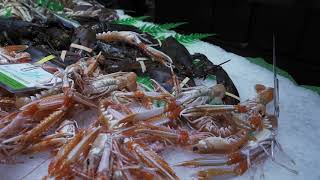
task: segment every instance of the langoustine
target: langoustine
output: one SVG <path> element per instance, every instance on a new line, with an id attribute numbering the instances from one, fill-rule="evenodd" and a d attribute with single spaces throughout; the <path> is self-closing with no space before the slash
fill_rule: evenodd
<path id="1" fill-rule="evenodd" d="M 168 67 L 172 67 L 172 60 L 169 56 L 158 50 L 147 45 L 140 40 L 141 36 L 138 34 L 134 32 L 128 31 L 108 31 L 110 32 L 105 32 L 97 34 L 96 36 L 98 40 L 102 40 L 106 42 L 120 41 L 123 42 L 136 46 L 148 55 L 158 61 L 162 64 Z"/>

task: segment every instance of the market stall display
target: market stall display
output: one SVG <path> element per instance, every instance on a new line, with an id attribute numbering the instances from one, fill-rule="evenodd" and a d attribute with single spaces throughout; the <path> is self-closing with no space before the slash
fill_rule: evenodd
<path id="1" fill-rule="evenodd" d="M 106 9 L 94 2 L 87 4 L 80 1 L 77 3 L 63 4 L 64 8 L 57 11 L 49 7 L 50 3 L 44 6 L 33 5 L 45 11 L 38 11 L 32 6 L 21 4 L 23 11 L 29 11 L 30 17 L 24 20 L 25 13 L 14 13 L 9 17 L 0 19 L 2 31 L 0 58 L 1 85 L 3 89 L 1 93 L 0 156 L 2 164 L 1 169 L 19 168 L 21 159 L 25 164 L 32 163 L 41 165 L 33 170 L 21 171 L 22 175 L 6 176 L 10 178 L 36 178 L 34 172 L 40 170 L 43 178 L 70 178 L 77 177 L 85 179 L 138 179 L 146 178 L 184 179 L 192 177 L 181 174 L 178 169 L 184 166 L 192 170 L 199 179 L 225 175 L 239 176 L 247 172 L 247 176 L 255 176 L 254 171 L 268 160 L 294 174 L 298 174 L 293 160 L 277 139 L 278 119 L 273 113 L 273 109 L 270 102 L 274 100 L 273 77 L 270 72 L 260 71 L 262 79 L 246 76 L 254 70 L 240 72 L 247 67 L 240 66 L 236 74 L 230 68 L 243 63 L 239 58 L 232 55 L 217 56 L 219 60 L 203 52 L 211 48 L 195 40 L 208 35 L 195 34 L 191 36 L 182 35 L 166 30 L 174 28 L 174 24 L 158 26 L 140 22 L 141 18 L 131 18 L 115 11 Z M 194 154 L 207 154 L 200 157 L 174 161 L 166 151 L 179 147 L 181 156 L 187 152 Z M 26 154 L 38 156 L 36 161 L 26 158 Z M 181 43 L 196 42 L 185 48 Z M 282 157 L 283 162 L 276 158 L 276 154 Z M 127 26 L 140 23 L 139 27 Z M 250 85 L 245 87 L 239 83 Z M 59 13 L 62 9 L 63 15 Z"/>

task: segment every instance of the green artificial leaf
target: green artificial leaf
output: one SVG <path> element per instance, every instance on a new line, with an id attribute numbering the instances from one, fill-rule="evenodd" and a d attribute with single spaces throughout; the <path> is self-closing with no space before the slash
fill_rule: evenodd
<path id="1" fill-rule="evenodd" d="M 50 1 L 48 4 L 48 9 L 49 9 L 55 12 L 60 11 L 62 11 L 64 8 L 63 4 L 57 1 Z"/>
<path id="2" fill-rule="evenodd" d="M 199 68 L 203 66 L 204 64 L 205 63 L 201 62 L 202 61 L 198 59 L 194 59 L 192 62 L 193 66 L 194 64 L 196 68 Z"/>
<path id="3" fill-rule="evenodd" d="M 301 86 L 305 88 L 313 91 L 320 95 L 320 87 L 316 86 L 303 85 Z"/>
<path id="4" fill-rule="evenodd" d="M 164 29 L 168 30 L 178 27 L 182 25 L 187 24 L 187 22 L 180 22 L 176 23 L 170 23 L 160 24 L 159 26 Z"/>
<path id="5" fill-rule="evenodd" d="M 137 17 L 132 17 L 138 21 L 141 21 L 150 17 L 151 16 L 141 16 Z"/>
<path id="6" fill-rule="evenodd" d="M 222 105 L 223 104 L 222 100 L 217 98 L 218 99 L 213 99 L 207 104 L 214 105 Z"/>
<path id="7" fill-rule="evenodd" d="M 145 24 L 142 26 L 138 28 L 143 32 L 152 34 L 153 33 L 159 33 L 166 32 L 167 30 L 162 28 L 158 25 L 152 24 Z"/>
<path id="8" fill-rule="evenodd" d="M 74 20 L 72 18 L 65 16 L 67 15 L 62 14 L 59 14 L 54 12 L 52 14 L 57 18 L 61 20 L 62 22 L 72 26 L 75 28 L 77 28 L 81 26 L 81 25 L 78 21 Z"/>
<path id="9" fill-rule="evenodd" d="M 257 140 L 254 134 L 254 131 L 249 131 L 247 135 L 249 140 L 257 141 L 255 140 Z"/>
<path id="10" fill-rule="evenodd" d="M 115 20 L 114 19 L 113 23 L 118 24 L 129 25 L 133 25 L 139 21 L 141 21 L 145 19 L 149 18 L 149 16 L 142 16 L 138 17 L 132 17 L 126 18 Z"/>
<path id="11" fill-rule="evenodd" d="M 267 62 L 262 58 L 258 58 L 260 57 L 256 58 L 248 57 L 246 59 L 250 61 L 250 62 L 265 68 L 269 70 L 269 71 L 273 71 L 273 65 L 268 63 L 269 62 Z M 287 72 L 277 67 L 277 72 L 278 74 L 287 78 L 293 82 L 293 83 L 297 84 L 292 76 Z"/>
<path id="12" fill-rule="evenodd" d="M 148 33 L 151 35 L 156 39 L 162 41 L 166 39 L 167 37 L 172 36 L 165 33 Z"/>
<path id="13" fill-rule="evenodd" d="M 10 7 L 6 7 L 5 10 L 4 18 L 5 17 L 11 17 L 12 15 L 12 9 Z"/>
<path id="14" fill-rule="evenodd" d="M 187 35 L 178 34 L 178 33 L 174 35 L 174 36 L 178 42 L 179 41 L 181 43 L 186 44 L 190 44 L 196 42 L 194 41 L 198 41 L 204 38 L 208 38 L 207 37 L 215 35 L 216 34 L 203 33 L 205 34 L 199 33 L 195 33 Z"/>
<path id="15" fill-rule="evenodd" d="M 262 58 L 259 57 L 255 58 L 250 57 L 246 57 L 246 59 L 252 63 L 253 63 L 269 70 L 269 71 L 273 71 L 273 66 L 274 65 L 270 64 Z M 281 69 L 277 67 L 277 74 L 281 75 L 282 76 L 287 78 L 295 84 L 297 85 L 296 81 L 294 79 L 289 73 L 284 70 Z M 300 85 L 303 87 L 313 91 L 319 94 L 320 96 L 320 87 L 316 86 Z"/>
<path id="16" fill-rule="evenodd" d="M 154 100 L 153 103 L 154 105 L 155 103 L 156 107 L 164 107 L 166 104 L 166 102 L 162 100 Z"/>
<path id="17" fill-rule="evenodd" d="M 138 28 L 143 32 L 145 32 L 151 34 L 157 34 L 166 32 L 171 29 L 179 26 L 185 24 L 185 22 L 180 22 L 182 23 L 169 23 L 157 25 L 158 24 L 145 24 L 142 26 Z"/>
<path id="18" fill-rule="evenodd" d="M 37 0 L 36 3 L 38 6 L 43 7 L 47 7 L 47 6 L 49 2 L 49 0 Z"/>
<path id="19" fill-rule="evenodd" d="M 153 86 L 149 76 L 138 76 L 137 78 L 137 82 L 141 84 L 143 84 L 147 87 L 151 89 L 153 89 Z"/>
<path id="20" fill-rule="evenodd" d="M 180 43 L 187 44 L 189 44 L 207 37 L 215 35 L 216 34 L 212 34 L 206 33 L 205 34 L 197 33 L 187 35 L 179 34 L 178 33 L 174 35 L 168 33 L 168 30 L 175 28 L 184 24 L 186 24 L 186 22 L 180 22 L 176 23 L 167 23 L 158 25 L 156 24 L 145 24 L 139 27 L 140 30 L 145 33 L 149 33 L 151 35 L 156 39 L 162 41 L 166 39 L 167 37 L 172 36 L 177 39 Z M 118 24 L 128 25 L 135 26 L 138 21 L 142 21 L 150 16 L 141 16 L 139 17 L 133 17 L 125 18 L 113 21 L 113 23 Z"/>
<path id="21" fill-rule="evenodd" d="M 39 6 L 44 8 L 48 8 L 50 10 L 55 12 L 60 11 L 62 11 L 64 8 L 63 4 L 61 2 L 54 0 L 37 0 L 36 3 Z"/>
<path id="22" fill-rule="evenodd" d="M 207 79 L 212 80 L 216 80 L 216 76 L 214 75 L 209 74 L 207 77 Z"/>

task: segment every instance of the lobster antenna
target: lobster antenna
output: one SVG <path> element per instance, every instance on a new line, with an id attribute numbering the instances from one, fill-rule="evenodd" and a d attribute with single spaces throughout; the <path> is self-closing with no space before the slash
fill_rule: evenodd
<path id="1" fill-rule="evenodd" d="M 43 160 L 43 161 L 38 164 L 33 168 L 26 174 L 20 178 L 18 179 L 22 180 L 27 178 L 26 177 L 33 173 L 35 171 L 47 161 L 51 159 L 53 157 L 49 157 Z"/>
<path id="2" fill-rule="evenodd" d="M 279 107 L 279 81 L 277 77 L 277 73 L 276 60 L 276 53 L 275 36 L 273 33 L 273 66 L 274 82 L 274 93 L 273 91 L 274 97 L 274 114 L 278 119 L 279 117 L 280 110 Z"/>
<path id="3" fill-rule="evenodd" d="M 229 62 L 230 61 L 232 60 L 231 59 L 227 60 L 215 66 L 220 66 L 224 64 Z"/>

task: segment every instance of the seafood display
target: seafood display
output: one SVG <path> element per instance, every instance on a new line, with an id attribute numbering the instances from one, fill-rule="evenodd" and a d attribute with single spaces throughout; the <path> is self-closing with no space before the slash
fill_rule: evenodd
<path id="1" fill-rule="evenodd" d="M 297 171 L 274 157 L 276 150 L 294 164 L 277 140 L 278 120 L 276 116 L 269 112 L 267 106 L 274 98 L 274 88 L 258 84 L 254 87 L 257 95 L 245 101 L 240 101 L 238 90 L 224 69 L 223 64 L 216 65 L 203 54 L 197 53 L 191 55 L 184 46 L 171 37 L 164 40 L 161 44 L 151 36 L 132 27 L 111 23 L 118 17 L 115 11 L 104 7 L 95 1 L 61 1 L 62 9 L 56 12 L 47 5 L 40 5 L 30 0 L 22 1 L 6 0 L 0 4 L 0 15 L 7 13 L 6 9 L 10 9 L 11 17 L 0 18 L 0 65 L 32 64 L 20 71 L 29 71 L 39 68 L 51 74 L 50 83 L 40 83 L 31 88 L 7 89 L 4 85 L 7 81 L 1 79 L 0 104 L 0 164 L 18 164 L 17 158 L 23 154 L 34 154 L 40 152 L 52 152 L 47 174 L 44 179 L 180 179 L 174 169 L 177 165 L 190 168 L 205 167 L 200 169 L 197 174 L 198 179 L 206 179 L 223 175 L 232 175 L 239 176 L 269 160 L 295 174 Z M 193 153 L 206 155 L 206 157 L 193 159 L 175 164 L 169 164 L 162 155 L 163 150 L 178 147 Z M 204 79 L 208 76 L 215 76 L 216 80 L 210 86 L 200 85 L 194 81 L 199 78 Z M 85 113 L 90 112 L 85 122 L 81 121 Z M 60 15 L 61 10 L 67 17 Z"/>

